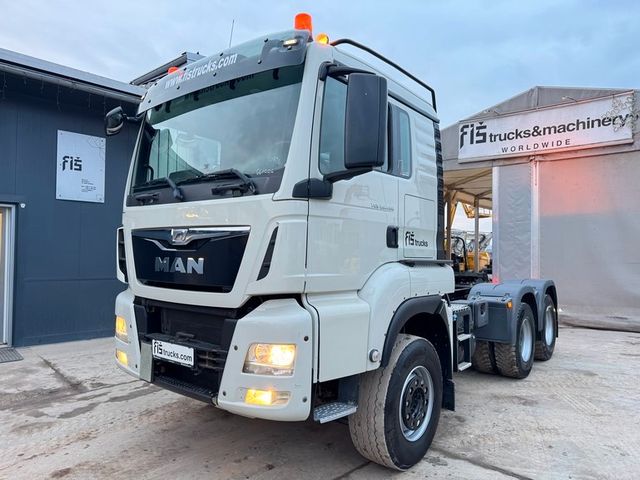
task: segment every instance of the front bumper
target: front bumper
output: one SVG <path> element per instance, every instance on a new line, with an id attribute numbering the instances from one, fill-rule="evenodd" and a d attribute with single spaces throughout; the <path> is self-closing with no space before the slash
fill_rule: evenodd
<path id="1" fill-rule="evenodd" d="M 179 393 L 202 399 L 208 398 L 220 408 L 242 416 L 284 421 L 298 421 L 307 419 L 310 412 L 312 379 L 312 319 L 310 314 L 293 299 L 268 300 L 237 321 L 230 343 L 226 348 L 217 380 L 213 380 L 203 389 L 201 376 L 198 387 L 189 382 L 188 377 L 192 374 L 188 367 L 167 364 L 152 358 L 150 344 L 144 334 L 138 335 L 133 294 L 128 290 L 119 294 L 116 300 L 116 314 L 125 318 L 128 329 L 129 344 L 115 338 L 116 348 L 127 353 L 128 365 L 124 366 L 116 360 L 119 367 L 136 377 L 159 385 Z M 249 374 L 242 371 L 247 350 L 252 343 L 280 343 L 296 345 L 295 369 L 292 376 L 272 376 Z M 271 390 L 290 393 L 287 404 L 269 406 L 249 405 L 244 402 L 247 389 Z M 156 376 L 161 366 L 168 367 L 163 375 Z M 173 378 L 166 371 L 180 373 L 180 378 Z M 180 339 L 174 339 L 175 343 L 193 346 Z M 188 332 L 195 334 L 197 339 L 198 331 Z M 192 375 L 199 375 L 195 369 Z"/>

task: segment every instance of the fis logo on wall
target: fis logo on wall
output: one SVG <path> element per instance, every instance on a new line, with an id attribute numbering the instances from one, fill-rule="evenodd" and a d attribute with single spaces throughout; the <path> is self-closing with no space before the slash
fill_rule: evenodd
<path id="1" fill-rule="evenodd" d="M 67 169 L 71 171 L 82 171 L 82 159 L 77 156 L 68 155 L 64 155 L 62 162 L 62 171 L 66 171 Z"/>
<path id="2" fill-rule="evenodd" d="M 495 112 L 493 117 L 460 122 L 458 133 L 459 162 L 470 161 L 479 159 L 514 156 L 524 156 L 538 152 L 566 150 L 578 148 L 590 148 L 610 144 L 633 142 L 633 127 L 638 119 L 638 112 L 634 110 L 635 101 L 633 92 L 625 94 L 598 98 L 593 100 L 554 106 L 515 114 L 501 115 Z"/>
<path id="3" fill-rule="evenodd" d="M 105 167 L 106 145 L 106 138 L 59 130 L 57 141 L 56 170 L 56 199 L 87 202 L 104 203 L 105 197 Z"/>
<path id="4" fill-rule="evenodd" d="M 236 63 L 238 58 L 238 53 L 229 55 L 214 59 L 211 59 L 206 63 L 185 69 L 180 69 L 168 75 L 165 85 L 165 89 L 168 89 L 178 85 L 184 82 L 198 77 L 205 74 L 213 73 L 220 69 L 225 68 Z"/>

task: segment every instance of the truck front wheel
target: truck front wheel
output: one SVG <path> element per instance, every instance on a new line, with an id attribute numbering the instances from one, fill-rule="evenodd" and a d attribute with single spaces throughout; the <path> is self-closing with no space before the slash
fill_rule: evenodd
<path id="1" fill-rule="evenodd" d="M 357 412 L 349 417 L 349 426 L 353 444 L 361 455 L 374 462 L 398 470 L 406 470 L 420 461 L 428 450 L 436 431 L 440 414 L 442 399 L 442 371 L 438 355 L 432 344 L 423 338 L 401 333 L 396 340 L 387 366 L 367 373 L 362 376 L 359 389 L 359 400 Z"/>

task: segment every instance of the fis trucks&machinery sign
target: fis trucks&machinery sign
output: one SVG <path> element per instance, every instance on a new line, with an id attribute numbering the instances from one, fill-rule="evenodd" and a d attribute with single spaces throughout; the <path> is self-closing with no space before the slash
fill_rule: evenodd
<path id="1" fill-rule="evenodd" d="M 634 96 L 632 92 L 619 95 L 603 97 L 597 99 L 542 108 L 538 110 L 500 116 L 498 112 L 491 117 L 461 121 L 459 125 L 458 140 L 459 154 L 458 158 L 461 163 L 481 159 L 528 155 L 537 153 L 580 148 L 591 148 L 607 144 L 628 143 L 633 142 L 633 127 L 638 119 L 638 113 L 634 111 Z"/>

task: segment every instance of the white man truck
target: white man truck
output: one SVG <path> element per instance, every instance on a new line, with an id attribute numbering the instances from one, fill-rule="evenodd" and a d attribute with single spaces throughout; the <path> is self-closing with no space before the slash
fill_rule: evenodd
<path id="1" fill-rule="evenodd" d="M 104 123 L 108 135 L 116 134 L 127 121 L 141 123 L 125 192 L 122 227 L 117 231 L 117 276 L 129 287 L 116 298 L 116 364 L 135 377 L 239 415 L 281 421 L 303 421 L 311 418 L 322 423 L 347 416 L 354 447 L 366 458 L 391 468 L 405 470 L 421 460 L 435 436 L 441 408 L 455 409 L 453 373 L 470 367 L 518 378 L 527 376 L 534 360 L 551 358 L 557 334 L 557 293 L 552 281 L 531 280 L 474 286 L 463 299 L 454 300 L 454 274 L 445 253 L 442 157 L 434 89 L 371 49 L 347 39 L 329 43 L 324 35 L 314 41 L 309 26 L 296 29 L 266 36 L 190 64 L 165 75 L 149 88 L 134 119 L 118 108 L 108 113 Z"/>

